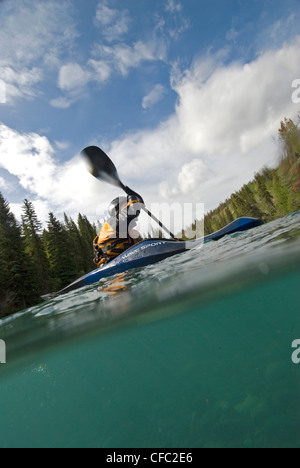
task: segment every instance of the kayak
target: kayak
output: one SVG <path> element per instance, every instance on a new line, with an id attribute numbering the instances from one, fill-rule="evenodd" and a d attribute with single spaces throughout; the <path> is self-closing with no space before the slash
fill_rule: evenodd
<path id="1" fill-rule="evenodd" d="M 167 239 L 150 239 L 142 241 L 127 250 L 112 261 L 105 265 L 91 272 L 80 278 L 62 290 L 49 297 L 62 295 L 70 292 L 99 282 L 101 279 L 111 277 L 119 273 L 157 263 L 170 257 L 180 254 L 209 241 L 217 241 L 228 235 L 249 230 L 264 224 L 260 219 L 243 217 L 239 218 L 220 230 L 214 233 L 201 238 L 190 241 L 179 241 Z"/>
<path id="2" fill-rule="evenodd" d="M 188 241 L 179 241 L 167 239 L 150 239 L 142 241 L 127 250 L 115 259 L 107 264 L 91 272 L 80 278 L 59 292 L 49 295 L 43 297 L 43 299 L 47 299 L 62 295 L 70 292 L 99 282 L 101 279 L 111 277 L 116 274 L 125 272 L 132 269 L 144 267 L 161 261 L 165 259 L 182 253 L 209 241 L 217 241 L 227 235 L 236 233 L 246 231 L 264 224 L 260 219 L 250 218 L 243 217 L 236 220 L 217 232 L 196 240 Z"/>

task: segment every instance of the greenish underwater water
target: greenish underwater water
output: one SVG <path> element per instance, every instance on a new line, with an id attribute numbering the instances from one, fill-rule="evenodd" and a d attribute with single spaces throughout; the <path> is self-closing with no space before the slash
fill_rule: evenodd
<path id="1" fill-rule="evenodd" d="M 100 284 L 53 300 L 0 321 L 0 339 L 4 339 L 7 347 L 7 364 L 0 366 L 0 447 L 104 447 L 109 448 L 300 447 L 300 366 L 292 362 L 292 342 L 300 337 L 300 212 L 245 233 L 236 234 L 152 266 L 104 281 Z"/>

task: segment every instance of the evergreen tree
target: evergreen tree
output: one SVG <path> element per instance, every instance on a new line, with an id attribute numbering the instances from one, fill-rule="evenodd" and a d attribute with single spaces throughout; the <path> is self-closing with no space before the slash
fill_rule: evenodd
<path id="1" fill-rule="evenodd" d="M 227 206 L 224 211 L 224 215 L 226 220 L 226 224 L 229 224 L 234 221 L 234 218 L 230 209 L 229 206 Z"/>
<path id="2" fill-rule="evenodd" d="M 219 230 L 226 226 L 227 222 L 226 221 L 224 210 L 221 209 L 217 217 L 218 224 L 217 226 L 217 230 Z"/>
<path id="3" fill-rule="evenodd" d="M 269 219 L 273 219 L 272 218 L 276 211 L 276 209 L 273 202 L 273 198 L 268 190 L 266 185 L 264 176 L 261 174 L 256 174 L 255 179 L 257 183 L 257 185 L 258 195 L 264 207 L 264 211 L 267 217 L 269 214 Z"/>
<path id="4" fill-rule="evenodd" d="M 287 164 L 293 164 L 300 156 L 300 130 L 297 125 L 290 119 L 285 118 L 281 123 L 281 126 L 279 130 L 279 138 L 283 146 L 283 161 L 284 165 Z"/>
<path id="5" fill-rule="evenodd" d="M 46 294 L 49 290 L 50 283 L 49 285 L 50 268 L 43 242 L 41 237 L 42 225 L 38 219 L 33 204 L 25 199 L 23 207 L 22 224 L 25 243 L 26 251 L 32 258 L 35 268 L 38 281 L 38 287 L 40 291 L 40 295 Z"/>
<path id="6" fill-rule="evenodd" d="M 256 218 L 262 219 L 263 218 L 263 214 L 258 205 L 254 195 L 249 186 L 245 185 L 244 185 L 241 191 L 241 196 L 244 200 L 245 204 L 245 212 L 243 216 L 250 216 Z"/>
<path id="7" fill-rule="evenodd" d="M 0 316 L 4 316 L 14 312 L 19 309 L 25 308 L 39 301 L 39 296 L 35 280 L 33 264 L 30 257 L 25 251 L 25 247 L 21 233 L 21 229 L 18 225 L 13 214 L 11 212 L 7 202 L 0 192 L 0 265 L 1 269 L 0 278 Z"/>
<path id="8" fill-rule="evenodd" d="M 86 216 L 79 214 L 78 217 L 78 226 L 82 241 L 82 251 L 84 262 L 85 273 L 87 273 L 96 267 L 93 261 L 94 256 L 93 249 L 93 239 L 95 238 L 96 234 L 95 230 L 91 224 L 88 220 Z"/>
<path id="9" fill-rule="evenodd" d="M 232 203 L 234 208 L 235 214 L 236 217 L 240 217 L 245 216 L 245 213 L 247 213 L 248 207 L 245 201 L 240 195 L 239 193 L 236 193 L 232 195 Z"/>
<path id="10" fill-rule="evenodd" d="M 212 213 L 211 211 L 205 215 L 204 222 L 205 235 L 208 235 L 212 233 L 213 232 L 212 223 Z"/>
<path id="11" fill-rule="evenodd" d="M 49 213 L 48 230 L 44 232 L 44 240 L 45 238 L 47 252 L 50 264 L 50 270 L 53 288 L 56 290 L 63 288 L 76 279 L 76 270 L 74 258 L 74 252 L 70 245 L 66 232 L 66 230 L 61 222 L 55 217 L 53 213 Z"/>
<path id="12" fill-rule="evenodd" d="M 277 170 L 277 172 L 274 175 L 273 183 L 273 187 L 275 194 L 275 200 L 276 212 L 278 217 L 286 215 L 293 211 L 291 208 L 291 201 L 289 192 L 284 183 Z"/>
<path id="13" fill-rule="evenodd" d="M 84 255 L 84 251 L 83 242 L 81 235 L 77 226 L 75 222 L 65 214 L 64 216 L 66 232 L 68 239 L 69 245 L 69 249 L 74 253 L 73 257 L 75 268 L 76 268 L 77 276 L 82 276 L 87 273 L 86 268 L 86 259 Z"/>
<path id="14" fill-rule="evenodd" d="M 266 184 L 267 183 L 272 182 L 275 170 L 276 169 L 271 169 L 265 166 L 264 167 L 261 172 L 261 176 L 262 176 Z"/>

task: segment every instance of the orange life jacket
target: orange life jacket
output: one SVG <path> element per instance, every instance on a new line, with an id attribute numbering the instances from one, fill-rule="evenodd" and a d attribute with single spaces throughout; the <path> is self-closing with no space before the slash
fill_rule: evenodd
<path id="1" fill-rule="evenodd" d="M 131 237 L 125 239 L 121 239 L 117 238 L 113 234 L 112 238 L 107 238 L 106 233 L 112 228 L 106 222 L 98 236 L 94 240 L 94 250 L 96 254 L 96 262 L 98 267 L 108 262 L 117 257 L 125 251 L 134 245 L 142 239 L 139 238 L 138 240 Z"/>
<path id="2" fill-rule="evenodd" d="M 94 240 L 94 251 L 96 256 L 95 261 L 98 267 L 107 263 L 117 257 L 125 251 L 134 245 L 142 240 L 141 236 L 136 230 L 132 229 L 129 234 L 126 238 L 119 238 L 117 234 L 117 230 L 112 227 L 110 221 L 104 223 L 100 232 Z M 133 203 L 131 201 L 125 209 Z M 132 218 L 129 217 L 128 220 L 132 222 Z"/>

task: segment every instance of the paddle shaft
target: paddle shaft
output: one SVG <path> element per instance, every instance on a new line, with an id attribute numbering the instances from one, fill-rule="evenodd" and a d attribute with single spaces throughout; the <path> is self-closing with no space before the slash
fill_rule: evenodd
<path id="1" fill-rule="evenodd" d="M 157 218 L 144 206 L 142 208 L 145 213 L 151 218 L 163 229 L 175 240 L 177 240 L 173 233 L 164 226 L 161 221 Z"/>
<path id="2" fill-rule="evenodd" d="M 170 237 L 174 239 L 174 240 L 178 240 L 177 239 L 173 233 L 167 228 L 163 225 L 161 221 L 157 218 L 143 205 L 142 208 L 144 212 L 164 230 L 170 235 Z M 122 188 L 128 196 L 129 195 L 138 195 L 128 187 L 126 186 L 120 181 L 120 188 Z"/>

